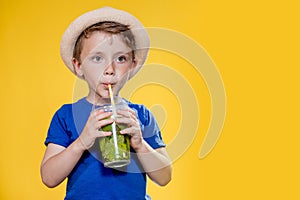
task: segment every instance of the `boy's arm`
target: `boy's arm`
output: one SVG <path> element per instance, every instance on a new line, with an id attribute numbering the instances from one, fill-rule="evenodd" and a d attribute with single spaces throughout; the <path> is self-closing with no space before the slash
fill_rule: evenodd
<path id="1" fill-rule="evenodd" d="M 121 124 L 123 123 L 128 125 L 128 128 L 124 129 L 119 132 L 122 134 L 127 134 L 131 135 L 130 143 L 132 148 L 136 151 L 138 157 L 143 167 L 149 178 L 161 186 L 164 186 L 170 182 L 172 174 L 172 163 L 164 147 L 159 148 L 155 150 L 144 140 L 142 134 L 139 120 L 137 118 L 136 112 L 131 109 L 126 110 L 118 110 L 118 114 L 124 116 L 124 118 L 117 118 L 116 121 Z"/>
<path id="2" fill-rule="evenodd" d="M 44 157 L 42 161 L 41 168 L 40 167 L 41 172 L 42 180 L 45 185 L 51 188 L 55 187 L 65 180 L 64 179 L 68 176 L 75 166 L 82 155 L 84 151 L 84 149 L 78 140 L 75 140 L 71 145 L 66 148 L 62 146 L 51 143 L 48 144 Z"/>
<path id="3" fill-rule="evenodd" d="M 57 144 L 49 143 L 46 150 L 44 157 L 41 164 L 41 173 L 42 179 L 45 185 L 49 187 L 54 187 L 60 184 L 71 172 L 81 157 L 84 151 L 92 147 L 94 143 L 96 138 L 111 135 L 111 132 L 107 132 L 99 131 L 99 128 L 113 122 L 113 119 L 107 117 L 111 117 L 111 113 L 101 110 L 97 110 L 91 113 L 83 130 L 79 137 L 71 144 L 66 148 Z"/>
<path id="4" fill-rule="evenodd" d="M 145 141 L 143 140 L 139 148 L 136 148 L 137 155 L 145 171 L 151 180 L 158 184 L 158 185 L 163 186 L 167 185 L 171 180 L 172 172 L 172 164 L 170 159 L 167 153 L 165 148 L 159 148 L 155 150 Z"/>

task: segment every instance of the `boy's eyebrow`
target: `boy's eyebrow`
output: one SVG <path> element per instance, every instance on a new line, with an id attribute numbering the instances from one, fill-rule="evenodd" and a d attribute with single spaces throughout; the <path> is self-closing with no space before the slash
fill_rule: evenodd
<path id="1" fill-rule="evenodd" d="M 105 54 L 101 51 L 91 51 L 87 54 L 90 55 L 102 55 Z M 129 54 L 133 51 L 117 51 L 119 52 L 115 52 L 113 55 L 128 54 Z"/>
<path id="2" fill-rule="evenodd" d="M 114 55 L 123 54 L 129 54 L 133 51 L 129 50 L 131 51 L 119 51 L 113 54 L 116 54 Z"/>
<path id="3" fill-rule="evenodd" d="M 99 51 L 90 51 L 89 54 L 103 54 L 103 52 Z"/>
<path id="4" fill-rule="evenodd" d="M 96 50 L 98 51 L 96 51 L 92 50 L 88 53 L 88 57 L 90 55 L 101 55 L 104 53 L 101 51 Z"/>

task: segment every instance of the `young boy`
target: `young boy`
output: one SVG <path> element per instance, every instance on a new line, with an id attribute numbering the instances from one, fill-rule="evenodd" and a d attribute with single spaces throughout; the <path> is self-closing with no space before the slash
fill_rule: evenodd
<path id="1" fill-rule="evenodd" d="M 117 95 L 127 81 L 134 76 L 144 63 L 148 53 L 149 45 L 149 36 L 139 21 L 129 13 L 108 7 L 104 7 L 84 14 L 76 19 L 67 29 L 61 41 L 61 57 L 68 68 L 75 74 L 86 81 L 89 88 L 88 96 L 72 104 L 65 104 L 54 115 L 50 125 L 45 143 L 47 147 L 41 165 L 41 175 L 44 184 L 49 187 L 55 187 L 68 178 L 66 200 L 101 200 L 118 199 L 131 200 L 135 199 L 142 200 L 151 198 L 146 193 L 146 176 L 159 185 L 164 186 L 170 182 L 172 171 L 171 162 L 165 149 L 157 123 L 149 110 L 142 105 L 134 104 L 126 100 L 129 107 L 127 111 L 117 111 L 120 116 L 115 122 L 127 124 L 127 128 L 121 131 L 121 134 L 127 134 L 131 135 L 130 142 L 132 151 L 130 164 L 121 170 L 106 168 L 98 158 L 100 149 L 95 140 L 113 134 L 109 132 L 100 131 L 103 126 L 113 123 L 112 113 L 92 109 L 94 104 L 101 105 L 109 96 L 108 85 L 112 86 L 115 95 Z"/>

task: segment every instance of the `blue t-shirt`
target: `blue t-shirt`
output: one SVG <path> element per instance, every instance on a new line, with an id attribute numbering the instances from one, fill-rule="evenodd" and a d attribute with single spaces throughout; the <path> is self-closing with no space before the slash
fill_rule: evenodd
<path id="1" fill-rule="evenodd" d="M 68 177 L 67 188 L 65 200 L 110 200 L 114 199 L 119 200 L 140 200 L 151 199 L 146 193 L 146 176 L 135 154 L 133 149 L 131 149 L 131 161 L 129 165 L 119 170 L 104 167 L 103 163 L 100 161 L 101 154 L 99 149 L 99 143 L 95 142 L 94 146 L 87 151 L 85 151 L 76 166 Z M 73 104 L 64 104 L 55 114 L 51 122 L 45 144 L 53 143 L 61 146 L 68 147 L 73 141 L 77 139 L 80 133 L 81 133 L 92 110 L 93 105 L 84 98 Z M 166 147 L 162 139 L 160 130 L 154 117 L 148 109 L 144 106 L 126 101 L 129 107 L 136 111 L 144 139 L 154 149 L 162 147 Z"/>

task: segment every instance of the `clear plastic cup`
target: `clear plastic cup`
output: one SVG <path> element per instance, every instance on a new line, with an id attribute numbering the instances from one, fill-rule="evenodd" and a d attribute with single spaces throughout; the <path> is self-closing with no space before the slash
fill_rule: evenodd
<path id="1" fill-rule="evenodd" d="M 99 141 L 100 150 L 102 154 L 103 163 L 105 167 L 114 168 L 119 168 L 128 165 L 130 162 L 130 136 L 126 134 L 120 134 L 120 131 L 127 127 L 125 124 L 119 124 L 115 122 L 105 126 L 99 130 L 106 131 L 111 131 L 112 135 L 100 138 Z M 110 117 L 117 118 L 116 114 L 119 109 L 123 110 L 129 107 L 126 102 L 119 99 L 118 98 L 114 106 L 110 104 L 106 104 L 102 106 L 98 106 L 97 109 L 101 109 L 107 112 L 111 112 L 114 114 Z"/>

